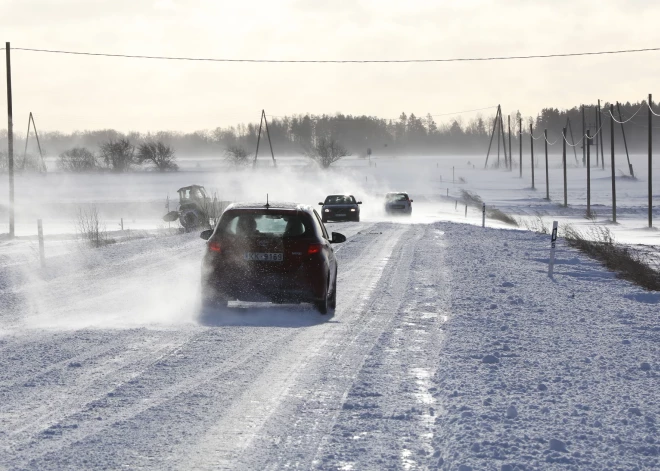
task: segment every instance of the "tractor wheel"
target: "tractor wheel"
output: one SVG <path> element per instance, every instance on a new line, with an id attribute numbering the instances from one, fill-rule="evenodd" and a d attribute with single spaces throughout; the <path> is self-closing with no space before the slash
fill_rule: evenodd
<path id="1" fill-rule="evenodd" d="M 180 221 L 182 226 L 188 231 L 197 228 L 203 224 L 204 218 L 201 212 L 197 209 L 191 208 L 183 211 L 180 216 Z"/>

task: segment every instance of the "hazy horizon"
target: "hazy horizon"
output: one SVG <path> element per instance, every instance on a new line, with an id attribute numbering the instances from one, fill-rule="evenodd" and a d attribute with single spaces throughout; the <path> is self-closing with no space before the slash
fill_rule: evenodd
<path id="1" fill-rule="evenodd" d="M 191 62 L 65 55 L 12 50 L 12 77 L 15 132 L 22 129 L 32 111 L 39 130 L 68 132 L 101 129 L 144 132 L 164 130 L 188 132 L 257 121 L 262 108 L 270 115 L 345 113 L 396 119 L 402 112 L 435 115 L 501 104 L 505 115 L 519 109 L 524 116 L 535 116 L 544 107 L 565 108 L 601 100 L 639 101 L 652 92 L 660 67 L 657 52 L 582 57 L 460 63 L 386 64 L 270 64 Z M 16 47 L 107 53 L 240 59 L 357 60 L 435 59 L 599 51 L 657 47 L 660 43 L 655 23 L 660 5 L 637 0 L 598 2 L 560 0 L 543 4 L 519 1 L 499 2 L 480 0 L 429 3 L 424 1 L 388 2 L 365 1 L 337 4 L 312 4 L 298 0 L 256 3 L 164 0 L 150 1 L 65 1 L 27 0 L 3 2 L 0 11 L 4 40 Z M 457 117 L 437 117 L 438 124 Z M 479 112 L 461 115 L 467 121 Z M 1 106 L 7 109 L 4 92 Z"/>

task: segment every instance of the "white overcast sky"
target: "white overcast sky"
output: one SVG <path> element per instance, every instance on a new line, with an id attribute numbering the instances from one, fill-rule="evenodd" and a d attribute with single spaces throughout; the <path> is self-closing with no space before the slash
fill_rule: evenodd
<path id="1" fill-rule="evenodd" d="M 639 101 L 655 91 L 660 101 L 660 52 L 590 57 L 465 63 L 395 64 L 277 64 L 203 63 L 72 56 L 12 50 L 13 101 L 16 126 L 22 128 L 32 110 L 39 129 L 67 131 L 105 128 L 142 131 L 168 130 L 191 131 L 258 120 L 262 107 L 271 115 L 302 113 L 346 113 L 396 117 L 403 111 L 419 115 L 448 113 L 501 103 L 505 113 L 518 109 L 525 115 L 535 115 L 543 106 L 566 107 L 598 100 Z M 499 0 L 407 0 L 397 1 L 375 0 L 250 0 L 1 0 L 0 5 L 0 39 L 18 47 L 129 54 L 254 59 L 424 59 L 518 55 L 660 47 L 660 2 L 653 0 Z"/>

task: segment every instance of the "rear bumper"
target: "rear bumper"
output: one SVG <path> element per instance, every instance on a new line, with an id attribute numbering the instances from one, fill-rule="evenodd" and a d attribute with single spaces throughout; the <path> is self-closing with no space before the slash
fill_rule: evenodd
<path id="1" fill-rule="evenodd" d="M 388 206 L 386 206 L 384 210 L 388 213 L 397 213 L 408 214 L 412 212 L 412 207 L 406 207 L 400 208 Z"/>
<path id="2" fill-rule="evenodd" d="M 202 288 L 204 296 L 227 300 L 235 300 L 253 302 L 313 302 L 322 299 L 325 294 L 326 281 L 322 271 L 318 269 L 318 273 L 310 273 L 303 268 L 293 273 L 287 274 L 267 273 L 253 273 L 237 270 L 216 271 L 207 275 L 202 274 Z"/>

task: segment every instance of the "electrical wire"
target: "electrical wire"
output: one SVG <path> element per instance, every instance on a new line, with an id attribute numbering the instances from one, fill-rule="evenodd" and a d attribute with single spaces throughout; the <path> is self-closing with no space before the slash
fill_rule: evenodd
<path id="1" fill-rule="evenodd" d="M 612 114 L 610 110 L 607 111 L 612 119 L 616 122 L 620 124 L 624 124 L 628 122 L 634 118 L 639 112 L 643 107 L 644 105 L 642 104 L 634 114 L 626 120 L 622 121 L 617 120 Z"/>
<path id="2" fill-rule="evenodd" d="M 645 103 L 647 104 L 647 106 L 652 114 L 658 117 L 660 117 L 660 114 L 654 112 L 651 105 L 649 103 Z"/>
<path id="3" fill-rule="evenodd" d="M 237 59 L 172 56 L 157 56 L 88 52 L 16 47 L 11 49 L 21 51 L 76 55 L 109 57 L 122 58 L 166 60 L 189 61 L 222 62 L 231 63 L 315 63 L 338 64 L 351 63 L 356 64 L 379 63 L 426 63 L 459 62 L 517 60 L 553 58 L 621 54 L 660 51 L 660 47 L 650 48 L 604 51 L 529 55 L 458 58 L 437 59 L 363 60 L 301 60 L 293 59 L 289 60 L 283 59 Z"/>

